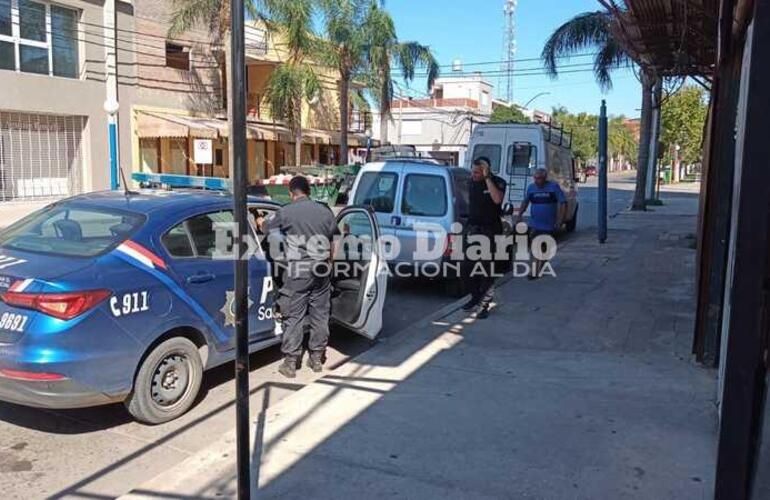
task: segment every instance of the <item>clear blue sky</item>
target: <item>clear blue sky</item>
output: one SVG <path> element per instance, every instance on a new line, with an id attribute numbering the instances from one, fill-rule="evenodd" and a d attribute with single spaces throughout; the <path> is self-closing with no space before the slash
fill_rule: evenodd
<path id="1" fill-rule="evenodd" d="M 502 59 L 504 18 L 503 13 L 504 0 L 386 0 L 385 7 L 394 18 L 399 37 L 402 41 L 413 40 L 431 46 L 441 65 L 451 65 L 454 58 L 461 58 L 465 63 L 498 61 Z M 640 85 L 630 69 L 615 72 L 613 78 L 614 88 L 603 95 L 590 72 L 563 74 L 555 81 L 545 76 L 515 76 L 514 101 L 523 104 L 541 91 L 552 93 L 539 98 L 530 106 L 549 112 L 553 106 L 563 105 L 573 112 L 585 111 L 597 114 L 602 98 L 606 98 L 610 114 L 638 117 L 641 100 Z M 518 48 L 517 59 L 539 58 L 544 42 L 554 29 L 578 13 L 601 9 L 597 0 L 519 0 L 516 19 Z M 539 61 L 517 62 L 518 69 L 532 68 L 536 74 L 543 65 Z M 465 72 L 480 69 L 484 71 L 500 70 L 498 64 L 479 66 L 465 66 Z M 487 80 L 494 85 L 496 93 L 501 94 L 506 90 L 499 88 L 498 76 L 487 76 Z M 424 81 L 416 80 L 411 86 L 417 94 L 426 90 Z M 591 58 L 576 58 L 562 64 L 577 64 L 590 62 Z M 590 69 L 590 65 L 565 69 L 564 71 Z M 451 73 L 451 66 L 441 69 L 444 75 Z"/>

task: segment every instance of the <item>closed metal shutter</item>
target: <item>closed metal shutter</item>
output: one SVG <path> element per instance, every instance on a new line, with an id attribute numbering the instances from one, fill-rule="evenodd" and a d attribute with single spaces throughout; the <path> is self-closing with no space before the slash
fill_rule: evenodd
<path id="1" fill-rule="evenodd" d="M 64 116 L 0 111 L 0 202 L 60 198 L 82 193 L 83 163 L 82 138 L 87 119 L 83 116 Z"/>

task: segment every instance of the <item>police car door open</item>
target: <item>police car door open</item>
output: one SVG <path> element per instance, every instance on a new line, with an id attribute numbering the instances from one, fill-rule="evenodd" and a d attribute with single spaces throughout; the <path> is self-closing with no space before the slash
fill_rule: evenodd
<path id="1" fill-rule="evenodd" d="M 368 208 L 353 206 L 342 210 L 337 217 L 340 234 L 337 241 L 334 267 L 331 317 L 334 321 L 370 339 L 375 339 L 382 329 L 383 308 L 386 294 L 387 280 L 387 268 L 379 249 L 379 228 L 374 215 Z"/>

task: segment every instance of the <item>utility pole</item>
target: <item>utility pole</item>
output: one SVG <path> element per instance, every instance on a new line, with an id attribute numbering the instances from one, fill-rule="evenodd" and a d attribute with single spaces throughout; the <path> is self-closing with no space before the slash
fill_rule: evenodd
<path id="1" fill-rule="evenodd" d="M 605 243 L 607 239 L 607 192 L 608 188 L 607 169 L 608 143 L 608 126 L 606 101 L 602 100 L 599 122 L 599 150 L 598 183 L 598 239 L 601 244 Z"/>
<path id="2" fill-rule="evenodd" d="M 229 158 L 233 171 L 234 218 L 236 225 L 234 248 L 235 257 L 234 270 L 235 339 L 236 349 L 235 372 L 236 394 L 236 433 L 237 481 L 238 499 L 250 499 L 251 489 L 250 474 L 251 466 L 250 462 L 249 371 L 248 330 L 248 259 L 243 258 L 245 247 L 243 239 L 249 234 L 247 210 L 247 169 L 246 158 L 247 152 L 246 129 L 246 83 L 244 14 L 244 0 L 230 0 L 231 23 L 230 44 L 230 64 L 232 77 L 229 81 L 232 97 L 228 104 L 230 128 L 229 133 Z"/>
<path id="3" fill-rule="evenodd" d="M 117 48 L 116 27 L 117 21 L 116 0 L 105 0 L 103 11 L 105 58 L 105 70 L 106 98 L 104 104 L 104 109 L 108 116 L 108 136 L 110 168 L 110 189 L 117 190 L 119 183 L 119 149 L 118 130 L 119 118 L 118 113 L 119 109 L 117 71 Z"/>

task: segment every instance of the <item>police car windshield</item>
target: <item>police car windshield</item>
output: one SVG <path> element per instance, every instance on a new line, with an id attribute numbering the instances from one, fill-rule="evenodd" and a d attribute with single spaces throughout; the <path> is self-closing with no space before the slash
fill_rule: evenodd
<path id="1" fill-rule="evenodd" d="M 93 207 L 81 207 L 64 204 L 56 204 L 34 213 L 14 224 L 0 233 L 0 246 L 5 248 L 51 255 L 79 257 L 93 257 L 111 250 L 130 236 L 145 220 L 144 216 L 134 213 L 112 211 Z"/>

